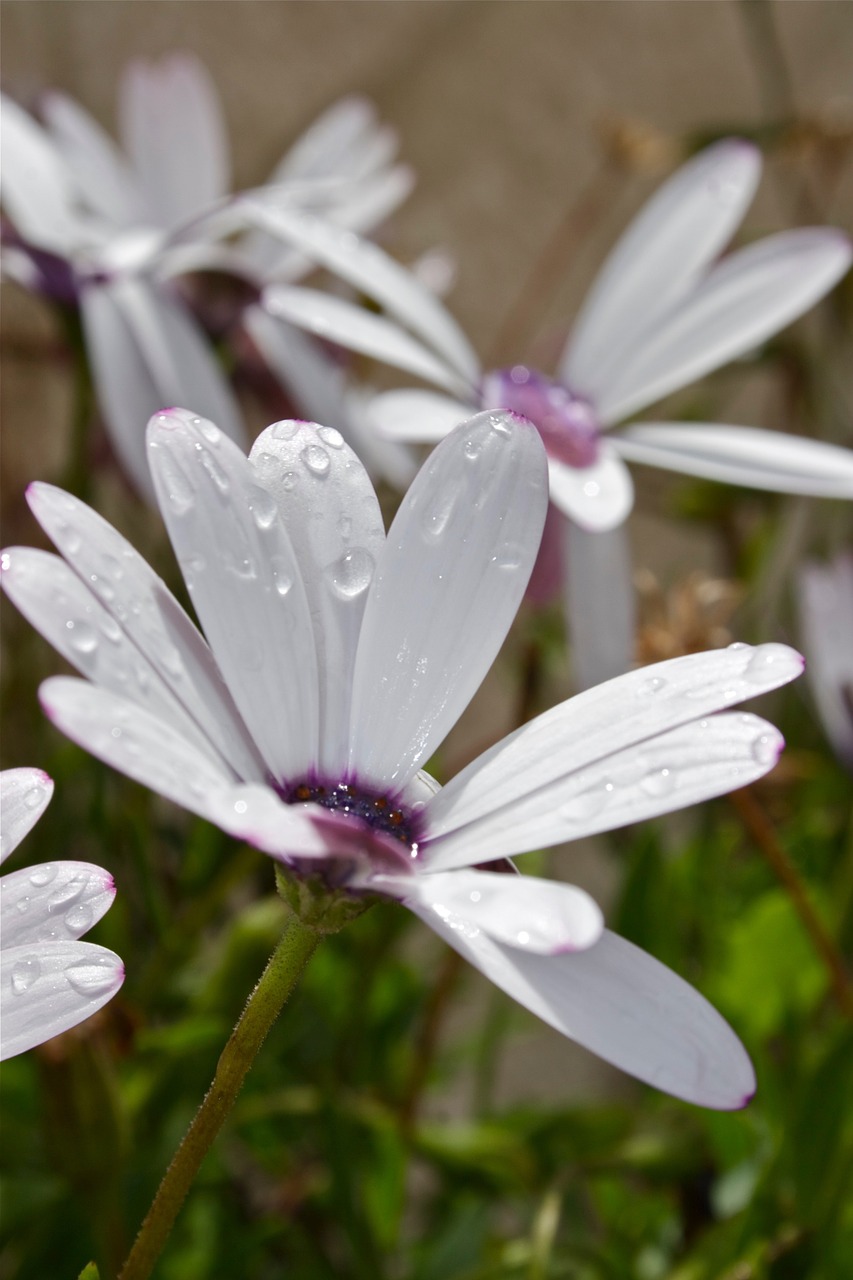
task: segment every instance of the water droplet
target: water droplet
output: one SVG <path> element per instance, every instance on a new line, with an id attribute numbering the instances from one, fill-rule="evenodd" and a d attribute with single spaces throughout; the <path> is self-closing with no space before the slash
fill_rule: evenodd
<path id="1" fill-rule="evenodd" d="M 69 907 L 77 901 L 83 894 L 88 884 L 88 877 L 80 875 L 74 878 L 54 892 L 48 900 L 48 912 L 53 913 Z"/>
<path id="2" fill-rule="evenodd" d="M 81 545 L 81 539 L 78 533 L 69 525 L 64 521 L 58 521 L 54 530 L 56 537 L 56 541 L 62 551 L 70 555 L 75 555 L 80 549 Z"/>
<path id="3" fill-rule="evenodd" d="M 744 642 L 737 641 L 732 643 L 727 646 L 728 651 L 746 650 L 749 646 Z"/>
<path id="4" fill-rule="evenodd" d="M 637 691 L 640 695 L 649 695 L 659 692 L 666 687 L 667 681 L 661 677 L 650 677 L 640 684 Z"/>
<path id="5" fill-rule="evenodd" d="M 373 558 L 365 549 L 356 547 L 348 551 L 326 569 L 327 577 L 334 592 L 343 599 L 353 599 L 360 595 L 368 588 L 373 575 L 375 564 Z"/>
<path id="6" fill-rule="evenodd" d="M 31 988 L 41 975 L 41 965 L 38 957 L 32 956 L 23 959 L 13 966 L 10 977 L 12 990 L 15 995 L 21 995 Z"/>
<path id="7" fill-rule="evenodd" d="M 281 482 L 283 489 L 289 492 L 293 490 L 297 482 L 298 477 L 296 473 L 292 471 L 287 471 L 283 477 Z"/>
<path id="8" fill-rule="evenodd" d="M 522 559 L 522 549 L 517 545 L 513 544 L 509 544 L 500 550 L 494 561 L 499 569 L 510 571 L 517 570 L 520 566 Z"/>
<path id="9" fill-rule="evenodd" d="M 115 595 L 113 587 L 108 583 L 102 580 L 97 573 L 91 573 L 89 579 L 93 590 L 99 598 L 107 602 L 111 601 Z"/>
<path id="10" fill-rule="evenodd" d="M 111 643 L 118 644 L 122 643 L 123 634 L 121 628 L 112 616 L 106 615 L 100 619 L 99 625 L 101 632 Z"/>
<path id="11" fill-rule="evenodd" d="M 25 914 L 29 910 L 30 900 L 28 897 L 23 897 L 17 901 L 16 906 L 17 911 L 21 914 Z"/>
<path id="12" fill-rule="evenodd" d="M 98 643 L 97 636 L 93 627 L 85 621 L 77 620 L 68 620 L 65 628 L 71 633 L 69 643 L 76 652 L 83 654 L 90 654 L 96 650 Z"/>
<path id="13" fill-rule="evenodd" d="M 665 796 L 673 790 L 676 782 L 676 775 L 674 771 L 665 767 L 650 771 L 642 779 L 640 785 L 642 790 L 648 795 L 655 797 Z"/>
<path id="14" fill-rule="evenodd" d="M 307 469 L 317 476 L 324 476 L 328 474 L 331 462 L 328 452 L 320 445 L 312 444 L 305 447 L 301 452 L 301 458 Z"/>
<path id="15" fill-rule="evenodd" d="M 320 426 L 318 430 L 318 435 L 326 444 L 335 449 L 343 448 L 344 440 L 340 432 L 333 428 Z"/>
<path id="16" fill-rule="evenodd" d="M 270 562 L 270 566 L 275 589 L 279 596 L 284 597 L 290 592 L 293 582 L 287 562 L 281 556 L 272 556 Z"/>
<path id="17" fill-rule="evenodd" d="M 159 470 L 167 492 L 168 501 L 176 514 L 183 515 L 189 512 L 194 504 L 194 495 L 192 487 L 183 473 L 166 455 L 161 455 Z"/>
<path id="18" fill-rule="evenodd" d="M 259 529 L 264 530 L 268 529 L 275 523 L 278 512 L 278 507 L 273 497 L 266 491 L 262 489 L 256 489 L 252 496 L 250 507 L 255 523 Z"/>
<path id="19" fill-rule="evenodd" d="M 212 444 L 217 444 L 221 438 L 221 433 L 220 429 L 208 420 L 204 419 L 196 418 L 193 423 L 199 430 L 206 440 Z"/>
<path id="20" fill-rule="evenodd" d="M 561 808 L 560 813 L 562 817 L 571 822 L 578 822 L 591 818 L 603 809 L 607 803 L 610 794 L 602 788 L 581 793 L 572 798 Z"/>
<path id="21" fill-rule="evenodd" d="M 482 449 L 482 444 L 475 439 L 471 438 L 465 442 L 464 449 L 464 457 L 470 461 L 474 461 L 480 456 Z"/>
<path id="22" fill-rule="evenodd" d="M 297 432 L 301 424 L 293 420 L 281 420 L 271 426 L 271 434 L 273 439 L 280 440 L 287 440 L 292 438 Z"/>
<path id="23" fill-rule="evenodd" d="M 65 916 L 65 925 L 70 931 L 79 935 L 87 931 L 93 925 L 93 912 L 89 904 L 84 902 L 73 906 Z"/>
<path id="24" fill-rule="evenodd" d="M 520 930 L 516 936 L 516 943 L 522 946 L 526 946 L 530 941 L 530 936 L 529 932 L 525 930 Z"/>
<path id="25" fill-rule="evenodd" d="M 45 793 L 44 789 L 36 787 L 26 791 L 24 798 L 24 804 L 27 809 L 32 810 L 39 806 L 43 801 Z"/>
<path id="26" fill-rule="evenodd" d="M 583 492 L 586 497 L 591 499 L 599 496 L 601 490 L 601 486 L 597 481 L 587 480 L 582 487 Z"/>
<path id="27" fill-rule="evenodd" d="M 201 462 L 205 471 L 221 495 L 229 493 L 230 485 L 228 477 L 225 472 L 216 460 L 206 449 L 201 452 Z"/>
<path id="28" fill-rule="evenodd" d="M 37 887 L 43 887 L 50 883 L 55 879 L 58 869 L 57 864 L 47 863 L 33 869 L 30 875 L 30 882 Z"/>
<path id="29" fill-rule="evenodd" d="M 114 963 L 109 958 L 93 958 L 73 964 L 66 969 L 65 976 L 70 985 L 82 996 L 97 996 L 109 990 L 115 985 L 116 975 Z"/>
<path id="30" fill-rule="evenodd" d="M 455 492 L 446 492 L 438 495 L 436 502 L 425 512 L 422 518 L 422 525 L 423 533 L 429 541 L 437 541 L 441 538 L 454 510 L 456 499 Z"/>
<path id="31" fill-rule="evenodd" d="M 778 655 L 773 646 L 768 645 L 758 648 L 750 659 L 744 672 L 745 677 L 750 683 L 764 684 L 771 675 L 771 668 L 777 663 Z"/>
<path id="32" fill-rule="evenodd" d="M 512 427 L 509 421 L 505 417 L 497 416 L 490 417 L 490 425 L 495 433 L 500 436 L 508 439 L 512 434 Z"/>
<path id="33" fill-rule="evenodd" d="M 774 764 L 778 757 L 778 743 L 770 735 L 762 734 L 757 738 L 752 747 L 752 754 L 758 765 L 767 766 Z"/>

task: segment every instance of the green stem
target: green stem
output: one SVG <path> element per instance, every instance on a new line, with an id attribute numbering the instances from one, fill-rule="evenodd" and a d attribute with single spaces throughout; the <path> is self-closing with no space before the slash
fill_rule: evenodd
<path id="1" fill-rule="evenodd" d="M 165 1175 L 120 1275 L 120 1280 L 147 1280 L 164 1246 L 199 1168 L 232 1108 L 247 1073 L 269 1031 L 323 935 L 293 916 L 221 1054 L 211 1086 Z"/>

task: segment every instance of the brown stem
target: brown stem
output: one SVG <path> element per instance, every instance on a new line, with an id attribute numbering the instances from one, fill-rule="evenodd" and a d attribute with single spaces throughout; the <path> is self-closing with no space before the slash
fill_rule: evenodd
<path id="1" fill-rule="evenodd" d="M 762 805 L 750 787 L 730 793 L 729 799 L 745 829 L 762 853 L 779 881 L 790 896 L 797 913 L 828 973 L 834 996 L 842 1012 L 853 1020 L 853 989 L 842 959 L 831 936 L 810 902 L 806 888 L 793 863 L 779 841 L 773 826 Z"/>

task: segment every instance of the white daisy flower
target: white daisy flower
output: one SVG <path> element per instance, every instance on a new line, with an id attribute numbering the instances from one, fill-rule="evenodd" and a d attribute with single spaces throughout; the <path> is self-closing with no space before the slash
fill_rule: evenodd
<path id="1" fill-rule="evenodd" d="M 760 344 L 813 305 L 845 273 L 852 257 L 849 239 L 834 229 L 809 228 L 773 235 L 717 260 L 744 215 L 760 177 L 761 155 L 749 144 L 729 139 L 706 149 L 672 176 L 640 212 L 610 254 L 579 313 L 552 378 L 522 364 L 484 372 L 468 340 L 447 310 L 379 249 L 292 210 L 255 209 L 256 220 L 377 301 L 388 314 L 382 317 L 316 290 L 272 286 L 264 293 L 265 306 L 276 316 L 433 383 L 440 391 L 398 390 L 377 396 L 371 413 L 378 430 L 398 441 L 434 443 L 474 409 L 505 408 L 524 414 L 538 426 L 548 453 L 551 501 L 571 520 L 567 585 L 570 627 L 586 620 L 596 640 L 584 644 L 584 666 L 609 673 L 626 667 L 633 640 L 633 614 L 624 597 L 631 587 L 627 552 L 622 535 L 602 536 L 622 525 L 634 501 L 627 461 L 654 465 L 697 476 L 779 492 L 853 498 L 853 453 L 827 444 L 751 427 L 691 422 L 626 422 L 650 404 Z M 608 593 L 595 589 L 604 575 L 611 585 Z"/>
<path id="2" fill-rule="evenodd" d="M 511 995 L 559 1030 L 636 1076 L 685 1099 L 720 1108 L 741 1106 L 754 1087 L 750 1060 L 729 1027 L 698 993 L 654 959 L 603 929 L 599 908 L 582 890 L 563 884 L 502 873 L 510 856 L 648 818 L 745 785 L 771 768 L 783 743 L 775 728 L 753 715 L 720 711 L 797 676 L 802 659 L 784 645 L 744 646 L 681 658 L 624 676 L 553 708 L 490 749 L 442 789 L 422 769 L 467 705 L 504 641 L 533 565 L 547 508 L 547 462 L 537 431 L 516 414 L 483 413 L 449 434 L 418 473 L 386 538 L 374 492 L 363 467 L 335 430 L 301 422 L 277 422 L 258 438 L 248 458 L 210 422 L 175 409 L 149 423 L 148 448 L 161 510 L 207 640 L 144 561 L 118 533 L 78 500 L 42 483 L 29 487 L 30 506 L 62 557 L 23 547 L 4 552 L 3 586 L 22 612 L 87 679 L 51 678 L 41 688 L 43 707 L 59 729 L 104 761 L 270 854 L 297 876 L 319 875 L 329 888 L 398 898 Z"/>
<path id="3" fill-rule="evenodd" d="M 102 1007 L 118 991 L 125 979 L 121 958 L 105 947 L 78 941 L 108 910 L 116 893 L 111 874 L 89 863 L 62 860 L 24 868 L 1 877 L 0 889 L 0 1060 L 15 1056 L 77 1025 Z M 36 768 L 18 768 L 0 772 L 0 803 L 2 810 L 1 862 L 11 854 L 43 813 L 53 793 L 53 780 Z"/>
<path id="4" fill-rule="evenodd" d="M 234 274 L 256 286 L 272 278 L 295 279 L 308 265 L 303 255 L 245 224 L 238 204 L 229 195 L 229 161 L 224 120 L 212 80 L 194 56 L 180 53 L 156 62 L 134 61 L 124 70 L 119 87 L 120 148 L 84 109 L 60 92 L 46 94 L 42 103 L 43 127 L 9 98 L 2 100 L 3 204 L 15 234 L 4 239 L 2 270 L 25 286 L 79 304 L 101 409 L 120 461 L 140 491 L 151 496 L 142 425 L 164 404 L 192 403 L 217 420 L 233 439 L 244 439 L 239 406 L 201 328 L 168 281 L 178 273 L 211 268 Z M 355 95 L 333 105 L 297 140 L 255 196 L 274 203 L 296 200 L 343 226 L 370 231 L 404 199 L 413 185 L 410 170 L 392 162 L 398 146 L 394 132 L 378 123 L 372 105 Z M 223 237 L 246 230 L 236 242 L 223 243 Z"/>
<path id="5" fill-rule="evenodd" d="M 847 551 L 826 564 L 810 560 L 801 566 L 797 579 L 800 628 L 804 650 L 808 659 L 808 677 L 821 722 L 837 757 L 849 770 L 853 772 L 853 552 Z"/>

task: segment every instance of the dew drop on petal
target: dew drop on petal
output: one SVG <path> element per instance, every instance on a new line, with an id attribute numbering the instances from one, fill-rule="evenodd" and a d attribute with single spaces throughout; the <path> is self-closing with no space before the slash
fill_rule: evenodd
<path id="1" fill-rule="evenodd" d="M 466 441 L 463 452 L 466 459 L 470 461 L 474 461 L 480 456 L 482 449 L 481 444 L 475 439 L 471 438 Z"/>
<path id="2" fill-rule="evenodd" d="M 778 743 L 770 735 L 762 734 L 757 738 L 752 747 L 752 753 L 754 758 L 759 765 L 766 766 L 775 763 L 778 756 Z"/>
<path id="3" fill-rule="evenodd" d="M 96 633 L 93 627 L 85 621 L 77 620 L 68 620 L 65 625 L 70 634 L 69 644 L 77 652 L 84 655 L 93 653 L 97 647 L 98 641 Z"/>
<path id="4" fill-rule="evenodd" d="M 507 439 L 512 435 L 513 430 L 511 425 L 506 418 L 499 416 L 492 416 L 490 419 L 490 425 L 493 431 L 500 436 Z"/>
<path id="5" fill-rule="evenodd" d="M 43 887 L 50 883 L 55 879 L 58 869 L 57 864 L 52 863 L 48 863 L 34 869 L 29 878 L 31 883 L 37 887 Z"/>
<path id="6" fill-rule="evenodd" d="M 27 809 L 32 810 L 36 808 L 43 801 L 45 793 L 43 789 L 35 787 L 29 790 L 25 794 L 23 803 Z"/>
<path id="7" fill-rule="evenodd" d="M 47 904 L 49 913 L 54 913 L 65 909 L 71 906 L 82 896 L 89 882 L 87 876 L 77 876 L 51 894 Z"/>
<path id="8" fill-rule="evenodd" d="M 639 685 L 637 693 L 644 696 L 658 693 L 666 687 L 667 681 L 661 677 L 650 677 Z"/>
<path id="9" fill-rule="evenodd" d="M 271 430 L 271 434 L 273 439 L 285 441 L 292 438 L 297 432 L 300 426 L 299 422 L 292 420 L 281 420 L 272 425 Z"/>
<path id="10" fill-rule="evenodd" d="M 259 529 L 264 530 L 269 529 L 275 523 L 278 512 L 278 508 L 274 498 L 263 489 L 258 489 L 253 494 L 251 502 L 251 510 L 255 523 Z"/>
<path id="11" fill-rule="evenodd" d="M 168 500 L 174 512 L 178 515 L 185 515 L 193 508 L 195 499 L 192 487 L 180 469 L 164 458 L 160 465 L 160 469 L 165 486 Z"/>
<path id="12" fill-rule="evenodd" d="M 65 977 L 69 984 L 81 995 L 95 997 L 109 990 L 115 985 L 116 973 L 112 959 L 96 957 L 72 964 L 65 971 Z"/>
<path id="13" fill-rule="evenodd" d="M 71 931 L 78 935 L 87 931 L 93 925 L 93 912 L 88 903 L 77 903 L 67 913 L 64 919 L 66 927 Z"/>
<path id="14" fill-rule="evenodd" d="M 283 477 L 281 483 L 284 490 L 289 492 L 293 490 L 297 482 L 298 477 L 296 473 L 292 471 L 287 471 Z"/>
<path id="15" fill-rule="evenodd" d="M 374 558 L 365 549 L 356 547 L 346 552 L 327 568 L 326 575 L 332 590 L 342 599 L 354 599 L 363 593 L 368 587 L 372 579 L 375 566 Z"/>
<path id="16" fill-rule="evenodd" d="M 729 651 L 735 651 L 747 649 L 749 646 L 744 642 L 740 641 L 736 641 L 726 646 Z"/>
<path id="17" fill-rule="evenodd" d="M 525 930 L 520 930 L 516 936 L 516 941 L 518 945 L 525 946 L 529 944 L 530 940 L 530 936 L 529 932 Z"/>
<path id="18" fill-rule="evenodd" d="M 744 672 L 745 679 L 754 683 L 763 684 L 768 677 L 770 670 L 777 661 L 778 654 L 771 648 L 765 647 L 757 650 L 750 659 Z"/>
<path id="19" fill-rule="evenodd" d="M 230 483 L 228 477 L 223 469 L 209 451 L 203 450 L 201 454 L 201 462 L 205 471 L 220 494 L 225 495 L 230 491 Z"/>
<path id="20" fill-rule="evenodd" d="M 320 445 L 308 445 L 302 450 L 300 455 L 305 466 L 312 474 L 322 477 L 328 474 L 331 465 L 331 461 L 328 452 Z"/>
<path id="21" fill-rule="evenodd" d="M 428 541 L 436 541 L 440 540 L 449 522 L 456 503 L 456 494 L 452 491 L 439 494 L 437 500 L 422 515 L 422 530 Z"/>
<path id="22" fill-rule="evenodd" d="M 577 795 L 564 804 L 560 810 L 560 816 L 571 822 L 579 822 L 589 819 L 602 810 L 608 802 L 609 793 L 602 788 L 596 790 L 583 792 Z"/>
<path id="23" fill-rule="evenodd" d="M 326 444 L 335 449 L 339 449 L 343 447 L 344 442 L 342 434 L 334 428 L 326 427 L 321 426 L 318 430 L 318 435 Z"/>
<path id="24" fill-rule="evenodd" d="M 217 444 L 221 438 L 221 433 L 220 429 L 208 420 L 195 418 L 193 423 L 199 430 L 206 440 L 212 444 Z"/>
<path id="25" fill-rule="evenodd" d="M 667 795 L 674 789 L 676 781 L 676 775 L 674 771 L 665 767 L 650 771 L 641 780 L 640 787 L 648 795 L 654 797 L 661 797 Z"/>
<path id="26" fill-rule="evenodd" d="M 13 994 L 18 995 L 23 995 L 32 987 L 41 975 L 41 965 L 38 957 L 32 956 L 23 959 L 15 964 L 11 970 L 10 981 Z"/>
<path id="27" fill-rule="evenodd" d="M 17 911 L 21 914 L 25 914 L 29 910 L 30 904 L 30 899 L 27 897 L 22 897 L 17 901 L 16 906 Z"/>
<path id="28" fill-rule="evenodd" d="M 123 634 L 121 628 L 114 618 L 107 614 L 101 619 L 99 624 L 102 634 L 113 644 L 121 644 Z"/>

